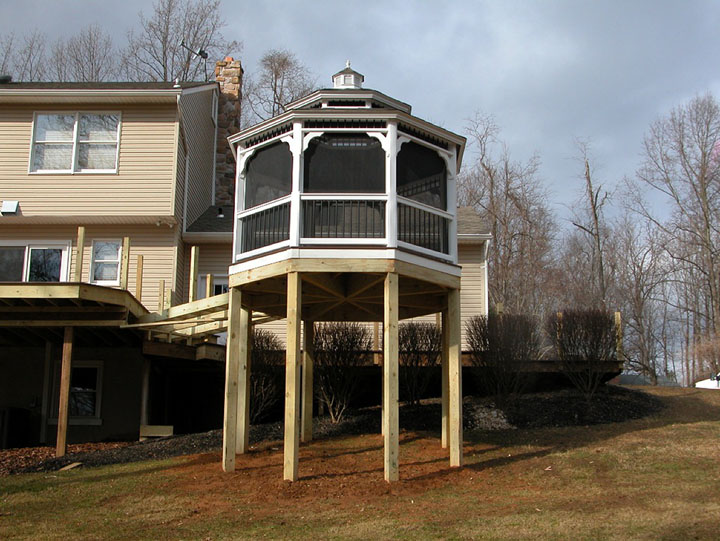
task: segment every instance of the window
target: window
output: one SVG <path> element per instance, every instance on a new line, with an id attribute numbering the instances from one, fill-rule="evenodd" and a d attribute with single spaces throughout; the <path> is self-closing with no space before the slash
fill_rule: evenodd
<path id="1" fill-rule="evenodd" d="M 292 178 L 292 155 L 287 143 L 276 143 L 260 149 L 249 159 L 245 174 L 245 208 L 248 209 L 279 198 L 289 194 L 291 190 Z"/>
<path id="2" fill-rule="evenodd" d="M 65 281 L 67 276 L 69 244 L 35 244 L 13 243 L 5 241 L 0 241 L 0 282 L 56 282 Z"/>
<path id="3" fill-rule="evenodd" d="M 35 116 L 32 154 L 30 172 L 65 172 L 69 173 L 86 172 L 115 172 L 117 168 L 117 154 L 120 117 L 119 113 L 106 114 L 88 113 L 71 113 L 49 114 L 42 113 Z"/>
<path id="4" fill-rule="evenodd" d="M 213 295 L 219 295 L 228 292 L 229 288 L 227 275 L 213 275 L 213 279 L 212 283 L 213 289 L 211 293 Z M 198 277 L 198 286 L 199 298 L 204 298 L 206 294 L 206 276 L 202 275 Z"/>
<path id="5" fill-rule="evenodd" d="M 68 416 L 73 424 L 99 424 L 101 411 L 102 361 L 73 361 L 71 371 L 71 377 L 68 407 Z M 57 362 L 55 366 L 53 389 L 52 410 L 52 418 L 57 420 L 59 408 L 59 391 L 61 375 L 61 363 Z"/>
<path id="6" fill-rule="evenodd" d="M 385 193 L 385 153 L 379 140 L 364 134 L 349 134 L 328 134 L 312 139 L 304 156 L 304 192 L 309 193 Z"/>
<path id="7" fill-rule="evenodd" d="M 121 242 L 118 240 L 95 240 L 93 243 L 91 273 L 91 282 L 101 284 L 119 284 L 119 278 L 121 247 Z"/>
<path id="8" fill-rule="evenodd" d="M 413 142 L 408 142 L 403 144 L 397 158 L 397 191 L 399 195 L 439 209 L 446 210 L 447 204 L 447 180 L 445 161 L 433 150 Z"/>

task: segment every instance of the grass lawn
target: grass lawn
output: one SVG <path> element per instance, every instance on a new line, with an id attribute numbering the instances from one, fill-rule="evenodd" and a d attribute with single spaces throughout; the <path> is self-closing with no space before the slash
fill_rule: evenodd
<path id="1" fill-rule="evenodd" d="M 685 389 L 652 389 L 668 406 L 656 416 L 640 420 L 596 426 L 465 433 L 465 467 L 450 470 L 446 452 L 441 449 L 437 434 L 409 432 L 401 433 L 401 481 L 388 486 L 383 480 L 381 435 L 365 435 L 317 441 L 301 447 L 300 480 L 295 483 L 282 482 L 282 450 L 280 442 L 261 445 L 246 456 L 239 456 L 237 470 L 231 474 L 221 473 L 219 453 L 63 472 L 0 477 L 0 539 L 252 539 L 261 537 L 284 539 L 526 539 L 720 539 L 720 391 Z"/>

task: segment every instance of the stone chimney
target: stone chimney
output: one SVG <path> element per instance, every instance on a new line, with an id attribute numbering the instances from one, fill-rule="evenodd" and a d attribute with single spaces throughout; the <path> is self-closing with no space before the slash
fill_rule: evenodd
<path id="1" fill-rule="evenodd" d="M 234 205 L 235 162 L 226 137 L 240 131 L 241 111 L 241 93 L 243 70 L 240 61 L 228 56 L 224 60 L 216 62 L 215 73 L 215 79 L 219 87 L 217 138 L 215 192 L 215 204 L 219 206 L 230 206 Z"/>

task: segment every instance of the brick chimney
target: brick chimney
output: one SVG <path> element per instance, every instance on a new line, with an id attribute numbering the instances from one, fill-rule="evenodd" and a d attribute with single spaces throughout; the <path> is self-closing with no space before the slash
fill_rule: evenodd
<path id="1" fill-rule="evenodd" d="M 215 73 L 215 79 L 219 86 L 217 138 L 215 192 L 215 204 L 219 206 L 232 206 L 234 202 L 235 162 L 226 137 L 240 131 L 241 109 L 241 93 L 243 70 L 240 61 L 228 56 L 224 60 L 216 62 Z"/>

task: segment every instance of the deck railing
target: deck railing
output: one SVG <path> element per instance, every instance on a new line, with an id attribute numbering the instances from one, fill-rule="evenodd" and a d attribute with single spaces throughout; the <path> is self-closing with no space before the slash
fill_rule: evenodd
<path id="1" fill-rule="evenodd" d="M 302 201 L 303 237 L 315 239 L 322 238 L 349 238 L 376 239 L 385 237 L 385 210 L 386 204 L 384 200 L 321 200 L 311 199 Z"/>

